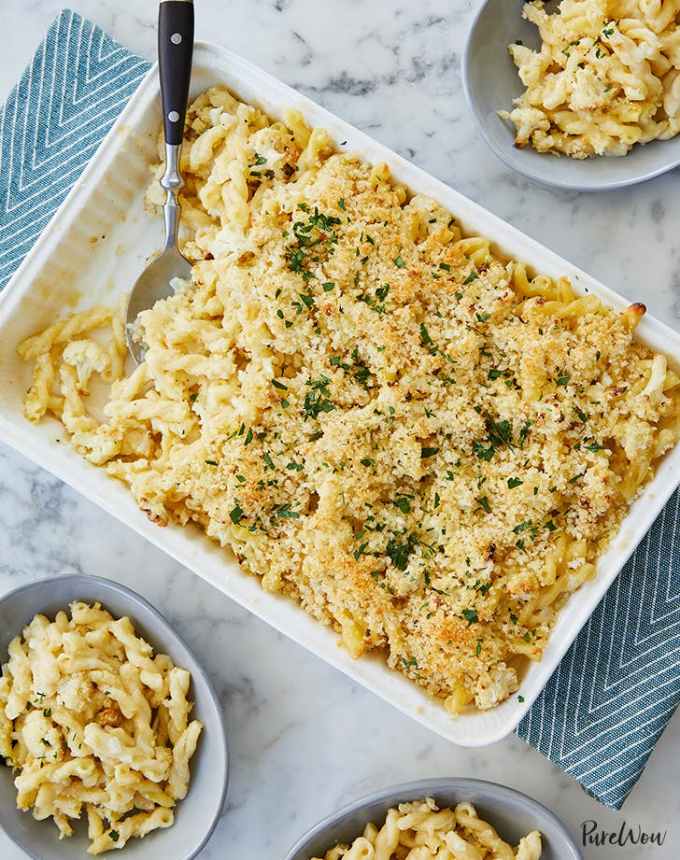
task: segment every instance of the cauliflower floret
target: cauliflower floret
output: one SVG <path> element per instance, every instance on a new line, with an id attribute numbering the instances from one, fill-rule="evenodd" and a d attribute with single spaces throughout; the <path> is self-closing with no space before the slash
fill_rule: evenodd
<path id="1" fill-rule="evenodd" d="M 482 710 L 493 708 L 517 690 L 519 686 L 517 675 L 514 669 L 510 668 L 503 663 L 500 663 L 488 673 L 486 684 L 480 678 L 480 688 L 475 697 L 475 702 L 478 708 Z"/>
<path id="2" fill-rule="evenodd" d="M 665 380 L 667 369 L 667 361 L 664 355 L 656 355 L 652 360 L 650 376 L 645 389 L 641 392 L 641 396 L 654 397 L 660 396 L 663 392 L 663 385 Z"/>
<path id="3" fill-rule="evenodd" d="M 542 850 L 541 834 L 537 831 L 532 831 L 521 839 L 517 849 L 516 860 L 529 860 L 529 858 L 540 857 Z"/>
<path id="4" fill-rule="evenodd" d="M 538 130 L 548 132 L 550 128 L 550 120 L 544 112 L 535 108 L 525 107 L 517 107 L 510 112 L 504 111 L 499 111 L 499 116 L 503 119 L 510 121 L 515 125 L 517 130 L 515 143 L 519 148 L 526 146 L 531 137 L 532 133 Z"/>
<path id="5" fill-rule="evenodd" d="M 62 743 L 60 734 L 56 726 L 44 716 L 41 710 L 33 710 L 26 716 L 21 733 L 21 738 L 27 749 L 33 757 L 41 760 L 46 757 L 57 758 L 61 749 Z"/>
<path id="6" fill-rule="evenodd" d="M 83 393 L 88 393 L 89 381 L 92 373 L 103 373 L 110 367 L 110 358 L 106 351 L 95 341 L 88 339 L 81 339 L 70 342 L 63 351 L 63 358 L 65 363 L 75 368 L 77 374 L 79 390 Z"/>
<path id="7" fill-rule="evenodd" d="M 601 79 L 591 68 L 579 68 L 575 73 L 570 100 L 570 107 L 574 110 L 591 110 L 602 107 L 607 103 L 609 87 L 607 81 Z"/>

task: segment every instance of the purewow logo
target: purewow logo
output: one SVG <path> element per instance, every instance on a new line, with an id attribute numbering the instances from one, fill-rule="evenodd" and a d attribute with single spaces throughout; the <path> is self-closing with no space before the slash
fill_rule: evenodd
<path id="1" fill-rule="evenodd" d="M 664 845 L 667 835 L 667 831 L 646 832 L 640 825 L 630 825 L 624 820 L 618 830 L 608 831 L 600 827 L 596 820 L 587 820 L 581 823 L 582 846 L 615 846 L 619 847 L 634 846 L 641 846 L 660 847 Z"/>

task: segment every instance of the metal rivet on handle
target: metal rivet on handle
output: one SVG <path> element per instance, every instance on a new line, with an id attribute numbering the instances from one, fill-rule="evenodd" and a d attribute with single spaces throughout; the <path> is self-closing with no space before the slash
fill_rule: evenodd
<path id="1" fill-rule="evenodd" d="M 178 112 L 173 110 L 174 111 L 170 111 L 168 115 L 168 119 L 173 123 L 178 121 L 180 117 L 180 116 Z"/>
<path id="2" fill-rule="evenodd" d="M 180 33 L 175 33 L 171 35 L 170 40 L 172 44 L 177 45 L 181 44 L 182 40 L 182 37 Z"/>

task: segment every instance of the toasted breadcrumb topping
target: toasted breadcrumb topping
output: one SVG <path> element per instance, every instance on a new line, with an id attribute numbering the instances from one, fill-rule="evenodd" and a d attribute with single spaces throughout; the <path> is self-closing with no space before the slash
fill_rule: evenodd
<path id="1" fill-rule="evenodd" d="M 470 704 L 490 709 L 516 691 L 524 662 L 541 657 L 558 609 L 570 593 L 595 573 L 595 561 L 620 524 L 632 498 L 678 435 L 678 377 L 632 335 L 645 308 L 639 305 L 617 314 L 592 297 L 577 297 L 567 281 L 528 275 L 523 264 L 500 257 L 485 239 L 464 236 L 456 219 L 433 200 L 406 192 L 383 165 L 371 166 L 356 156 L 336 153 L 326 132 L 308 129 L 295 113 L 283 124 L 234 99 L 223 87 L 201 95 L 189 112 L 183 164 L 187 182 L 184 192 L 185 251 L 194 262 L 193 283 L 140 316 L 148 351 L 145 364 L 113 386 L 104 424 L 80 411 L 72 395 L 45 407 L 62 418 L 77 449 L 129 485 L 138 503 L 158 524 L 196 522 L 270 590 L 288 595 L 316 618 L 338 631 L 352 655 L 381 649 L 389 664 L 458 711 Z M 86 378 L 103 364 L 92 350 L 63 346 L 63 330 L 48 345 L 52 366 L 84 356 Z M 37 357 L 35 337 L 21 346 L 25 357 Z M 42 414 L 29 391 L 27 412 L 34 420 Z"/>

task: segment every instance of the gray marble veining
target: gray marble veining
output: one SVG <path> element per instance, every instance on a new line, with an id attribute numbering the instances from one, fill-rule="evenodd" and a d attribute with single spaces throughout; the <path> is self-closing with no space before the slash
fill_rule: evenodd
<path id="1" fill-rule="evenodd" d="M 617 830 L 623 821 L 648 830 L 669 830 L 664 849 L 604 847 L 586 849 L 586 860 L 668 860 L 680 854 L 680 802 L 675 765 L 680 748 L 680 717 L 673 720 L 622 814 L 605 810 L 541 756 L 514 737 L 483 750 L 463 750 L 444 742 L 263 624 L 52 477 L 6 448 L 0 448 L 0 592 L 30 579 L 56 573 L 89 572 L 111 577 L 140 591 L 168 617 L 195 650 L 215 682 L 227 715 L 234 766 L 228 808 L 201 860 L 240 856 L 246 860 L 278 860 L 301 832 L 330 811 L 366 791 L 398 781 L 440 775 L 474 776 L 510 784 L 544 801 L 579 834 L 582 821 L 593 818 L 608 830 Z M 197 2 L 197 35 L 224 44 L 289 83 L 628 296 L 646 303 L 654 314 L 680 328 L 680 274 L 674 225 L 680 224 L 680 197 L 677 171 L 638 188 L 605 195 L 582 195 L 543 189 L 508 171 L 483 144 L 465 107 L 459 73 L 464 36 L 477 0 L 235 0 Z M 13 36 L 4 40 L 0 74 L 0 99 L 15 82 L 62 3 L 58 0 L 4 0 L 0 6 L 0 30 Z M 154 54 L 156 3 L 138 0 L 72 0 L 70 5 L 148 58 Z M 24 857 L 0 832 L 1 860 L 20 860 Z"/>

